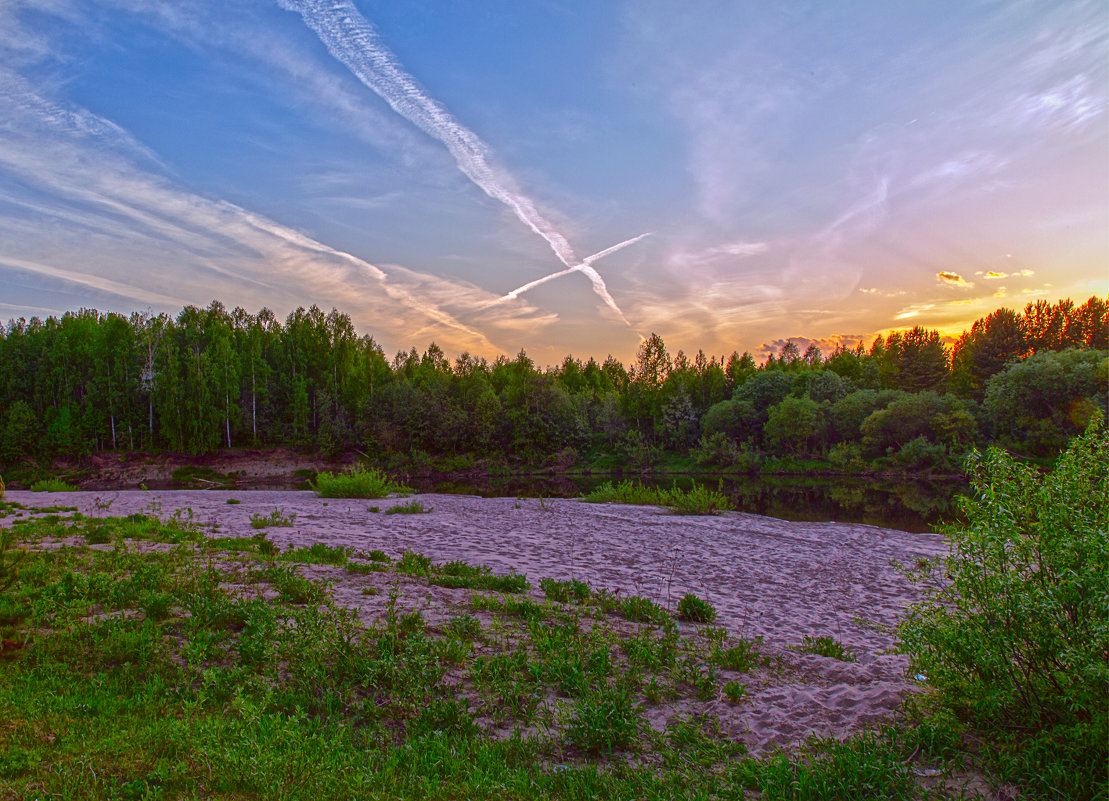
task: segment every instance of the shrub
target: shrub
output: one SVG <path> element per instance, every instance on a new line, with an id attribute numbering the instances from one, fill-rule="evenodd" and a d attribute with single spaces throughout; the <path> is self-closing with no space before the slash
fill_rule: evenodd
<path id="1" fill-rule="evenodd" d="M 995 448 L 983 456 L 974 451 L 966 461 L 973 493 L 961 503 L 966 523 L 943 529 L 951 545 L 947 558 L 922 562 L 909 575 L 921 582 L 923 599 L 911 607 L 899 627 L 901 648 L 910 656 L 913 671 L 925 674 L 943 702 L 985 730 L 1031 731 L 1025 754 L 1037 754 L 1035 774 L 1074 776 L 1069 791 L 1055 790 L 1055 794 L 1077 797 L 1092 794 L 1095 784 L 1105 788 L 1109 724 L 1109 604 L 1109 542 L 1105 534 L 1109 492 L 1109 435 L 1093 427 L 1073 442 L 1051 471 L 1044 476 Z M 1053 748 L 1051 742 L 1068 742 L 1068 749 Z M 1072 757 L 1060 768 L 1066 750 Z M 1058 763 L 1044 768 L 1044 760 Z"/>
<path id="2" fill-rule="evenodd" d="M 737 681 L 729 681 L 724 686 L 724 693 L 730 702 L 734 704 L 738 704 L 746 697 L 747 691 L 747 685 Z"/>
<path id="3" fill-rule="evenodd" d="M 572 600 L 582 602 L 589 600 L 591 591 L 588 585 L 577 580 L 561 581 L 549 578 L 540 579 L 540 587 L 548 600 L 565 603 Z"/>
<path id="4" fill-rule="evenodd" d="M 321 497 L 328 498 L 383 498 L 393 494 L 413 492 L 412 489 L 390 479 L 381 471 L 373 468 L 367 469 L 356 465 L 343 474 L 333 474 L 329 472 L 321 472 L 317 477 L 315 482 L 309 482 L 309 486 Z"/>
<path id="5" fill-rule="evenodd" d="M 614 688 L 605 688 L 579 701 L 571 714 L 566 732 L 566 736 L 570 743 L 592 754 L 610 753 L 615 749 L 625 748 L 633 744 L 643 723 L 641 710 L 634 704 L 628 691 Z"/>
<path id="6" fill-rule="evenodd" d="M 706 601 L 690 593 L 683 596 L 678 603 L 677 610 L 679 619 L 701 623 L 707 623 L 713 621 L 717 615 L 715 608 L 707 601 Z"/>
<path id="7" fill-rule="evenodd" d="M 698 484 L 689 490 L 682 490 L 676 487 L 659 494 L 662 504 L 677 514 L 694 515 L 711 515 L 721 511 L 733 510 L 734 506 L 728 498 L 722 492 L 722 481 L 715 491 Z"/>
<path id="8" fill-rule="evenodd" d="M 43 479 L 33 483 L 30 488 L 31 491 L 38 492 L 71 492 L 78 491 L 78 488 L 60 479 L 52 478 L 48 479 Z"/>
<path id="9" fill-rule="evenodd" d="M 600 485 L 590 492 L 583 496 L 583 501 L 591 503 L 604 503 L 608 502 L 635 505 L 660 505 L 661 502 L 659 492 L 640 483 L 628 480 L 615 484 L 610 481 Z"/>

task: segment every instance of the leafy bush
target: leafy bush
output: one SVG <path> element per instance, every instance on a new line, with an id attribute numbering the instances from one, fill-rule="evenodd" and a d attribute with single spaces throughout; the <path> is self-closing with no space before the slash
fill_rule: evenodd
<path id="1" fill-rule="evenodd" d="M 43 479 L 35 482 L 30 486 L 30 490 L 36 492 L 71 492 L 78 491 L 78 488 L 60 479 L 52 478 L 48 479 Z"/>
<path id="2" fill-rule="evenodd" d="M 747 695 L 747 685 L 738 681 L 729 681 L 724 686 L 724 694 L 732 704 L 739 704 Z"/>
<path id="3" fill-rule="evenodd" d="M 333 474 L 329 472 L 321 472 L 317 477 L 315 482 L 309 482 L 309 486 L 321 497 L 330 498 L 383 498 L 396 493 L 411 493 L 412 489 L 390 479 L 381 471 L 373 468 L 367 469 L 356 465 L 343 474 Z"/>
<path id="4" fill-rule="evenodd" d="M 568 722 L 566 737 L 570 743 L 590 753 L 610 753 L 615 749 L 626 748 L 635 742 L 640 726 L 644 725 L 641 709 L 634 704 L 627 689 L 605 688 L 581 700 L 574 709 Z"/>
<path id="5" fill-rule="evenodd" d="M 1059 774 L 1076 777 L 1065 795 L 1084 798 L 1098 782 L 1104 793 L 1109 752 L 1109 664 L 1109 539 L 1105 536 L 1109 494 L 1109 435 L 1093 427 L 1072 443 L 1051 472 L 1043 475 L 994 448 L 983 456 L 974 451 L 967 461 L 973 495 L 962 502 L 966 523 L 945 528 L 951 549 L 946 558 L 924 562 L 909 574 L 921 583 L 924 598 L 909 609 L 899 628 L 901 647 L 910 657 L 914 671 L 925 674 L 943 702 L 984 729 L 1034 732 L 1022 754 L 1041 753 L 1035 775 Z M 1061 767 L 1043 768 L 1043 760 L 1062 760 L 1068 750 L 1072 761 Z M 1051 744 L 1068 742 L 1066 750 Z"/>
<path id="6" fill-rule="evenodd" d="M 683 596 L 678 603 L 677 610 L 679 619 L 701 623 L 707 623 L 715 620 L 717 614 L 715 608 L 708 602 L 690 593 Z"/>

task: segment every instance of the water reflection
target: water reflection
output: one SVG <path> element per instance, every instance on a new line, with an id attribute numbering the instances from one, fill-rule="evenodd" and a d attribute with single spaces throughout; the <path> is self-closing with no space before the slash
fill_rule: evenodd
<path id="1" fill-rule="evenodd" d="M 752 477 L 728 477 L 708 480 L 682 476 L 641 480 L 646 485 L 667 488 L 674 484 L 688 490 L 698 481 L 716 490 L 719 485 L 740 511 L 795 521 L 833 521 L 863 523 L 913 532 L 931 532 L 938 523 L 957 519 L 956 499 L 966 485 L 961 482 L 900 482 L 850 478 Z M 477 479 L 450 479 L 406 477 L 406 482 L 419 491 L 492 497 L 576 497 L 611 479 L 606 476 L 495 476 Z"/>

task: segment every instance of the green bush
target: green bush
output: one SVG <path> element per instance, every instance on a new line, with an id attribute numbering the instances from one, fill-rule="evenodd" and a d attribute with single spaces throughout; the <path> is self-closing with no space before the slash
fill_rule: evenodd
<path id="1" fill-rule="evenodd" d="M 701 623 L 707 623 L 715 620 L 717 613 L 715 608 L 708 602 L 690 593 L 683 596 L 678 603 L 677 610 L 679 619 Z"/>
<path id="2" fill-rule="evenodd" d="M 600 485 L 582 497 L 583 501 L 591 503 L 616 503 L 634 505 L 662 505 L 658 490 L 647 487 L 638 482 L 627 480 L 616 484 L 610 481 Z"/>
<path id="3" fill-rule="evenodd" d="M 412 489 L 390 479 L 381 471 L 373 468 L 367 469 L 360 466 L 356 466 L 341 474 L 326 472 L 319 473 L 315 482 L 309 482 L 309 486 L 321 497 L 328 498 L 383 498 L 396 493 L 411 493 Z"/>
<path id="4" fill-rule="evenodd" d="M 253 529 L 260 529 L 270 527 L 293 527 L 296 517 L 295 513 L 287 515 L 279 509 L 275 508 L 269 515 L 255 514 L 250 514 L 250 524 Z"/>
<path id="5" fill-rule="evenodd" d="M 386 509 L 385 515 L 402 514 L 418 514 L 429 513 L 433 511 L 433 507 L 425 506 L 420 500 L 413 500 L 406 503 L 396 504 Z"/>
<path id="6" fill-rule="evenodd" d="M 1030 732 L 1020 754 L 1072 754 L 1067 765 L 1031 768 L 1038 777 L 1052 773 L 1076 777 L 1064 795 L 1084 798 L 1097 783 L 1105 793 L 1109 733 L 1109 538 L 1105 535 L 1109 494 L 1109 435 L 1093 427 L 1074 441 L 1050 472 L 1043 475 L 996 449 L 983 456 L 975 452 L 966 460 L 973 493 L 962 502 L 966 523 L 943 529 L 951 548 L 946 558 L 924 562 L 909 574 L 920 582 L 924 598 L 909 609 L 899 628 L 901 647 L 910 657 L 913 670 L 927 676 L 942 701 L 982 729 Z M 1053 747 L 1051 743 L 1067 742 L 1067 749 Z"/>
<path id="7" fill-rule="evenodd" d="M 733 510 L 734 506 L 728 498 L 722 492 L 722 481 L 718 486 L 718 490 L 711 490 L 702 485 L 698 484 L 689 490 L 682 490 L 676 487 L 664 492 L 660 493 L 661 503 L 677 514 L 694 515 L 711 515 L 721 511 Z"/>

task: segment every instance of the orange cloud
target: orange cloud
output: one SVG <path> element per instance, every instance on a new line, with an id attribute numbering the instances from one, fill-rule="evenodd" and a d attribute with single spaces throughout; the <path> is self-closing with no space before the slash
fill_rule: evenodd
<path id="1" fill-rule="evenodd" d="M 953 286 L 972 287 L 973 285 L 965 280 L 962 276 L 956 273 L 948 271 L 942 271 L 937 274 L 937 278 L 942 282 Z"/>

